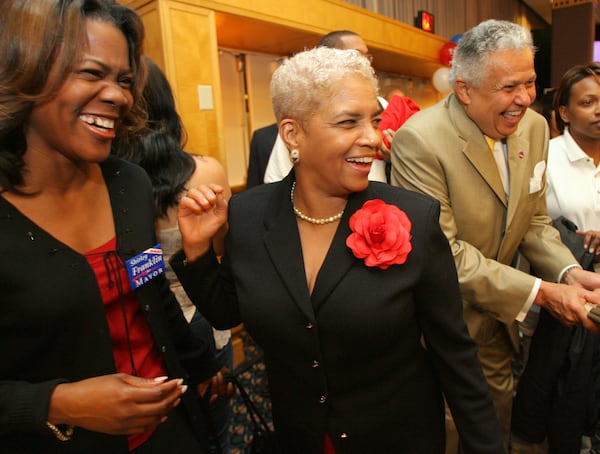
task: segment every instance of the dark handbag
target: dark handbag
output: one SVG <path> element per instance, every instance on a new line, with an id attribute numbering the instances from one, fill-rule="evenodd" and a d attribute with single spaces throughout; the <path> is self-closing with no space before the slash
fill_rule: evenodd
<path id="1" fill-rule="evenodd" d="M 248 454 L 278 454 L 280 453 L 274 432 L 269 426 L 266 421 L 250 398 L 244 387 L 235 375 L 231 375 L 226 378 L 233 383 L 240 395 L 243 401 L 251 420 L 253 428 L 253 437 Z"/>
<path id="2" fill-rule="evenodd" d="M 584 237 L 576 233 L 577 227 L 572 221 L 562 216 L 560 216 L 552 221 L 552 225 L 559 231 L 562 241 L 570 250 L 581 265 L 583 269 L 593 271 L 593 263 L 595 258 L 595 254 L 589 252 L 583 245 Z"/>
<path id="3" fill-rule="evenodd" d="M 568 247 L 584 269 L 591 271 L 594 271 L 593 265 L 595 257 L 595 254 L 589 252 L 583 245 L 584 237 L 576 233 L 577 228 L 576 224 L 562 216 L 560 216 L 552 221 L 553 226 L 559 231 L 562 241 Z M 600 324 L 600 306 L 595 306 L 588 312 L 588 318 L 595 322 Z"/>

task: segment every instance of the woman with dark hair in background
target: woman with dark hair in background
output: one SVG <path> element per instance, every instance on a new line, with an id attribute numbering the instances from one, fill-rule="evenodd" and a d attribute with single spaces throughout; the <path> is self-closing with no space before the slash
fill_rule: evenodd
<path id="1" fill-rule="evenodd" d="M 585 243 L 591 252 L 600 253 L 600 236 L 600 204 L 597 196 L 599 187 L 597 182 L 600 172 L 600 63 L 573 66 L 564 74 L 554 99 L 554 112 L 556 124 L 560 135 L 550 141 L 547 172 L 548 186 L 547 197 L 548 213 L 553 219 L 561 215 L 573 221 L 585 235 Z"/>
<path id="2" fill-rule="evenodd" d="M 180 199 L 187 189 L 203 184 L 216 183 L 223 186 L 227 200 L 232 195 L 225 172 L 222 166 L 215 158 L 191 155 L 184 151 L 185 133 L 179 116 L 176 110 L 174 97 L 168 81 L 159 67 L 152 61 L 146 58 L 147 72 L 147 80 L 142 94 L 148 114 L 148 121 L 146 127 L 137 133 L 116 139 L 113 144 L 113 154 L 137 164 L 146 170 L 151 180 L 154 195 L 155 215 L 155 226 L 158 240 L 161 245 L 166 263 L 166 275 L 171 288 L 181 306 L 194 334 L 208 342 L 217 358 L 230 370 L 233 366 L 233 351 L 230 330 L 215 330 L 210 324 L 195 308 L 168 263 L 168 259 L 181 248 L 181 237 L 177 224 L 177 207 Z M 211 412 L 223 452 L 229 452 L 228 433 L 230 418 L 230 404 L 228 399 L 220 398 L 211 407 Z M 224 229 L 214 238 L 213 247 L 219 256 L 223 251 L 223 241 Z"/>
<path id="3" fill-rule="evenodd" d="M 5 2 L 0 22 L 0 296 L 0 343 L 0 449 L 4 454 L 125 453 L 149 454 L 206 452 L 208 445 L 206 420 L 197 399 L 209 387 L 222 393 L 227 389 L 219 372 L 221 367 L 205 344 L 194 338 L 164 276 L 154 267 L 160 254 L 156 254 L 151 186 L 141 168 L 110 156 L 111 141 L 121 132 L 143 126 L 144 115 L 139 103 L 145 72 L 141 58 L 143 35 L 142 20 L 130 9 L 111 0 L 22 0 Z"/>
<path id="4" fill-rule="evenodd" d="M 550 131 L 550 139 L 555 138 L 561 134 L 556 127 L 556 121 L 554 109 L 554 101 L 557 89 L 551 88 L 544 91 L 542 96 L 536 99 L 530 107 L 532 109 L 541 114 L 547 121 Z"/>

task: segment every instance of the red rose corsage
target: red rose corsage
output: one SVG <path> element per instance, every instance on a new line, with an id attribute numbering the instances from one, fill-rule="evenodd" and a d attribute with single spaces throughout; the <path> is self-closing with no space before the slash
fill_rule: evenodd
<path id="1" fill-rule="evenodd" d="M 364 203 L 362 207 L 352 215 L 349 221 L 349 225 L 352 232 L 346 240 L 346 244 L 357 258 L 364 259 L 365 265 L 370 267 L 377 266 L 382 269 L 386 269 L 391 265 L 404 263 L 412 249 L 410 232 L 412 225 L 406 213 L 394 205 L 387 204 L 378 198 Z"/>

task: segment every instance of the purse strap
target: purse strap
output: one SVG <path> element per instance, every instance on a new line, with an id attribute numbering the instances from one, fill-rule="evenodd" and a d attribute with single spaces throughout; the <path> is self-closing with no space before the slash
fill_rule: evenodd
<path id="1" fill-rule="evenodd" d="M 266 421 L 250 398 L 245 388 L 236 376 L 231 375 L 226 378 L 233 383 L 239 392 L 246 406 L 254 427 L 255 431 L 261 431 L 266 434 L 268 434 L 272 432 Z"/>

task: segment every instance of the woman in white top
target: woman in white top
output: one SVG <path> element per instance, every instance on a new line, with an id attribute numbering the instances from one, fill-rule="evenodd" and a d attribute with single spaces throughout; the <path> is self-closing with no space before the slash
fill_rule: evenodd
<path id="1" fill-rule="evenodd" d="M 548 161 L 547 178 L 548 183 L 547 198 L 548 213 L 553 219 L 561 215 L 574 222 L 585 236 L 585 245 L 593 252 L 599 253 L 600 237 L 600 162 L 600 64 L 592 63 L 584 65 L 577 65 L 567 71 L 563 77 L 555 99 L 554 106 L 557 128 L 562 134 L 550 141 Z"/>

